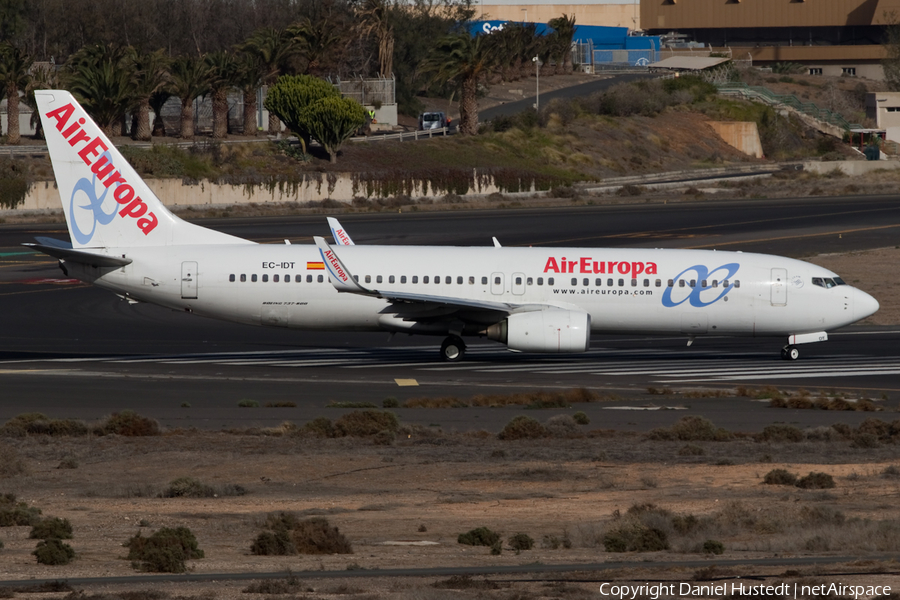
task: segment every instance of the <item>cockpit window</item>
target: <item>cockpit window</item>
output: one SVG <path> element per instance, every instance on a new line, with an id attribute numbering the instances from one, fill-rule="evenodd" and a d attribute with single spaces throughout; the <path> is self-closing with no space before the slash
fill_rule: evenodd
<path id="1" fill-rule="evenodd" d="M 832 278 L 825 278 L 813 277 L 812 280 L 813 285 L 819 286 L 828 289 L 832 288 L 839 285 L 847 285 L 842 279 L 838 277 Z"/>

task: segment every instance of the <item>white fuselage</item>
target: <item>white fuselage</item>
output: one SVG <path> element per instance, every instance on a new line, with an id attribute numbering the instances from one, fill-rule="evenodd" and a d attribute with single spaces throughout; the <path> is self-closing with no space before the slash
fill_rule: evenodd
<path id="1" fill-rule="evenodd" d="M 521 305 L 536 304 L 588 312 L 593 333 L 779 336 L 833 330 L 866 317 L 877 309 L 877 301 L 848 284 L 825 287 L 812 281 L 837 277 L 830 271 L 802 261 L 770 255 L 692 250 L 373 246 L 341 246 L 340 255 L 348 269 L 368 289 Z M 409 331 L 415 333 L 446 334 L 450 326 L 436 314 L 429 315 L 428 324 L 395 318 L 391 303 L 381 298 L 339 292 L 331 284 L 318 247 L 305 245 L 184 245 L 176 246 L 107 249 L 107 253 L 134 261 L 126 267 L 98 269 L 69 262 L 70 274 L 133 299 L 212 317 L 249 324 L 320 330 Z M 491 322 L 477 322 L 483 315 L 466 322 L 465 334 L 478 333 Z"/>

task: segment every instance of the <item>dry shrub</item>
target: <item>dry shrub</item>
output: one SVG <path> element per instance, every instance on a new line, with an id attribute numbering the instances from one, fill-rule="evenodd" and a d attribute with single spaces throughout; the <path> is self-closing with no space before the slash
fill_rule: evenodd
<path id="1" fill-rule="evenodd" d="M 805 437 L 804 433 L 798 428 L 790 425 L 780 424 L 774 424 L 765 427 L 762 432 L 754 436 L 757 441 L 776 442 L 790 442 L 795 443 L 803 441 Z"/>
<path id="2" fill-rule="evenodd" d="M 41 510 L 35 507 L 30 507 L 26 502 L 16 502 L 16 495 L 9 493 L 0 495 L 0 527 L 25 526 L 33 526 L 40 520 Z"/>
<path id="3" fill-rule="evenodd" d="M 55 517 L 48 517 L 41 520 L 34 524 L 28 538 L 45 540 L 56 539 L 60 540 L 73 538 L 73 533 L 72 526 L 68 519 L 62 519 Z"/>
<path id="4" fill-rule="evenodd" d="M 112 434 L 131 437 L 152 436 L 160 435 L 160 431 L 158 423 L 154 420 L 140 415 L 130 410 L 114 413 L 94 428 L 94 433 L 98 435 L 108 435 Z"/>
<path id="5" fill-rule="evenodd" d="M 23 413 L 7 421 L 0 430 L 0 434 L 12 437 L 23 437 L 27 435 L 72 436 L 85 436 L 89 431 L 87 425 L 81 421 L 73 419 L 51 419 L 41 413 Z"/>
<path id="6" fill-rule="evenodd" d="M 132 560 L 132 566 L 136 569 L 148 572 L 157 572 L 180 573 L 187 571 L 185 560 L 204 558 L 204 552 L 199 548 L 195 535 L 185 526 L 175 528 L 162 528 L 148 537 L 143 537 L 140 532 L 123 544 L 129 549 L 128 560 Z"/>
<path id="7" fill-rule="evenodd" d="M 67 565 L 75 556 L 75 551 L 67 544 L 58 539 L 49 539 L 40 541 L 36 548 L 32 553 L 35 556 L 38 563 L 48 565 Z"/>
<path id="8" fill-rule="evenodd" d="M 657 428 L 647 434 L 648 439 L 661 440 L 702 441 L 724 441 L 733 438 L 731 433 L 722 428 L 717 428 L 710 420 L 697 416 L 686 416 L 681 418 L 669 428 Z"/>
<path id="9" fill-rule="evenodd" d="M 302 586 L 300 580 L 291 574 L 288 578 L 276 579 L 270 579 L 254 582 L 241 591 L 244 593 L 257 594 L 288 594 L 300 591 Z"/>
<path id="10" fill-rule="evenodd" d="M 15 447 L 0 440 L 0 479 L 11 478 L 26 473 L 27 469 L 24 461 Z M 0 500 L 0 510 L 2 510 L 2 500 Z"/>
<path id="11" fill-rule="evenodd" d="M 399 427 L 399 422 L 395 414 L 389 411 L 369 410 L 358 410 L 343 415 L 334 422 L 334 432 L 337 437 L 349 436 L 354 437 L 362 437 L 373 436 L 385 431 L 395 433 Z"/>
<path id="12" fill-rule="evenodd" d="M 836 485 L 832 476 L 822 472 L 810 472 L 808 475 L 796 481 L 796 486 L 805 489 L 825 489 L 834 488 Z"/>
<path id="13" fill-rule="evenodd" d="M 196 498 L 208 498 L 216 496 L 215 490 L 210 486 L 206 485 L 195 479 L 188 477 L 183 477 L 173 480 L 165 490 L 160 495 L 160 497 L 167 498 L 185 497 Z"/>
<path id="14" fill-rule="evenodd" d="M 484 546 L 491 547 L 500 541 L 500 535 L 486 527 L 479 527 L 458 535 L 458 543 L 461 544 L 475 546 Z"/>
<path id="15" fill-rule="evenodd" d="M 545 427 L 550 436 L 557 438 L 573 438 L 582 437 L 583 435 L 575 419 L 569 415 L 562 414 L 552 417 L 547 420 Z"/>
<path id="16" fill-rule="evenodd" d="M 335 433 L 333 424 L 331 420 L 325 417 L 319 417 L 303 425 L 302 431 L 316 437 L 335 437 Z"/>
<path id="17" fill-rule="evenodd" d="M 433 582 L 433 587 L 440 589 L 465 590 L 476 590 L 474 589 L 488 590 L 499 589 L 499 585 L 487 579 L 474 579 L 469 575 L 453 575 L 449 579 Z"/>
<path id="18" fill-rule="evenodd" d="M 784 469 L 773 469 L 764 476 L 764 483 L 768 485 L 795 485 L 797 481 L 797 476 Z"/>
<path id="19" fill-rule="evenodd" d="M 518 533 L 508 538 L 508 545 L 514 550 L 518 552 L 525 550 L 531 550 L 534 546 L 534 540 L 528 535 L 524 533 Z"/>
<path id="20" fill-rule="evenodd" d="M 319 517 L 314 517 L 303 521 L 299 521 L 291 530 L 291 539 L 297 552 L 301 554 L 353 554 L 351 543 L 340 533 L 338 528 L 330 525 L 326 519 Z"/>
<path id="21" fill-rule="evenodd" d="M 520 415 L 512 419 L 499 434 L 498 439 L 503 440 L 534 439 L 547 437 L 549 433 L 546 428 L 533 418 L 524 415 Z"/>
<path id="22" fill-rule="evenodd" d="M 678 456 L 702 456 L 706 454 L 704 448 L 694 444 L 687 444 L 680 448 L 678 452 Z"/>

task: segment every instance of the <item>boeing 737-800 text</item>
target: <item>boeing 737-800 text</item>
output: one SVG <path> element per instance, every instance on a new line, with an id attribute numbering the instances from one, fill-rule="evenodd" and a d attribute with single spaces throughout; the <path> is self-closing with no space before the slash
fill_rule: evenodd
<path id="1" fill-rule="evenodd" d="M 865 318 L 878 310 L 878 301 L 826 269 L 801 261 L 771 255 L 693 250 L 540 248 L 494 247 L 410 247 L 355 244 L 335 219 L 329 219 L 335 245 L 317 236 L 314 245 L 262 245 L 188 223 L 170 213 L 68 91 L 36 91 L 36 97 L 72 242 L 40 238 L 33 247 L 57 258 L 67 275 L 112 291 L 131 302 L 146 302 L 210 317 L 249 324 L 300 329 L 396 332 L 445 336 L 440 355 L 446 360 L 458 360 L 465 352 L 464 336 L 484 336 L 516 351 L 558 353 L 587 351 L 592 333 L 682 335 L 691 339 L 705 335 L 784 337 L 783 358 L 797 359 L 797 345 L 827 340 L 827 332 Z"/>

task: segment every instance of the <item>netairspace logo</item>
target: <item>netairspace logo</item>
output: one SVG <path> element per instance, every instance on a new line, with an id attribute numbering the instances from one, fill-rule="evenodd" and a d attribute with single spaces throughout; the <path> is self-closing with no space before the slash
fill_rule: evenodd
<path id="1" fill-rule="evenodd" d="M 676 596 L 708 598 L 730 596 L 799 598 L 824 596 L 829 597 L 851 597 L 856 599 L 891 595 L 891 586 L 847 585 L 836 583 L 813 585 L 801 585 L 797 583 L 783 583 L 776 585 L 749 585 L 743 582 L 734 581 L 714 584 L 672 583 L 649 583 L 637 585 L 603 583 L 599 589 L 601 596 L 625 600 L 636 600 L 640 598 L 648 598 L 654 600 Z"/>

